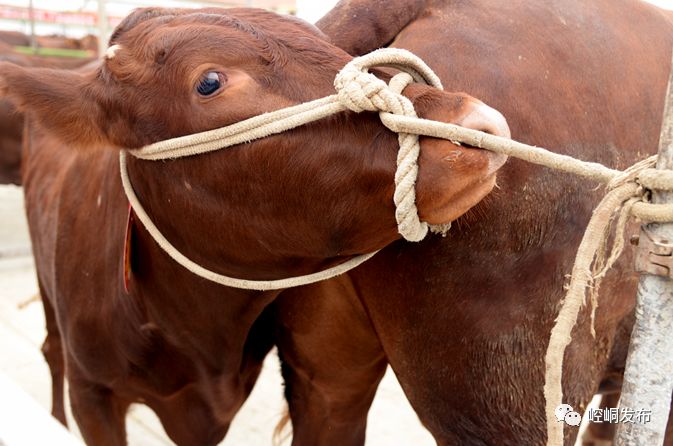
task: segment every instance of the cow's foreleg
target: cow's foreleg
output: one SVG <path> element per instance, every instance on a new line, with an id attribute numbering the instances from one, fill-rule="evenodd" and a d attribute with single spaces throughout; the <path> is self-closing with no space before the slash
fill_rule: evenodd
<path id="1" fill-rule="evenodd" d="M 348 377 L 334 375 L 329 376 L 321 375 L 319 383 L 305 374 L 306 370 L 298 370 L 284 363 L 282 368 L 286 386 L 286 392 L 292 424 L 292 446 L 325 446 L 337 444 L 345 446 L 360 446 L 365 444 L 367 415 L 378 385 L 385 371 L 386 361 L 382 360 L 371 365 L 371 369 L 366 371 L 361 370 Z M 330 367 L 340 368 L 342 364 L 331 363 Z M 346 367 L 340 370 L 344 374 L 350 373 Z"/>
<path id="2" fill-rule="evenodd" d="M 75 361 L 70 358 L 68 360 L 67 376 L 69 384 L 69 393 L 73 415 L 78 425 L 85 443 L 90 446 L 126 446 L 125 416 L 130 402 L 118 397 L 108 388 L 92 382 L 85 378 L 78 369 Z"/>
<path id="3" fill-rule="evenodd" d="M 42 352 L 48 365 L 50 371 L 52 383 L 52 416 L 59 420 L 63 425 L 67 426 L 67 421 L 65 416 L 64 401 L 64 360 L 61 337 L 55 317 L 54 311 L 50 301 L 44 293 L 43 289 L 40 285 L 40 294 L 42 299 L 45 316 L 47 334 L 42 345 Z"/>
<path id="4" fill-rule="evenodd" d="M 285 393 L 288 401 L 293 430 L 293 446 L 312 446 L 329 445 L 358 446 L 364 444 L 368 411 L 386 367 L 387 362 L 379 342 L 362 307 L 355 294 L 348 278 L 343 276 L 330 281 L 284 292 L 274 304 L 278 308 L 277 341 L 286 386 Z"/>
<path id="5" fill-rule="evenodd" d="M 159 418 L 169 438 L 178 446 L 214 446 L 220 443 L 229 429 L 229 423 L 233 414 L 223 417 L 226 421 L 218 418 L 209 399 L 196 385 L 190 384 L 166 399 L 151 399 L 146 402 L 153 409 Z"/>

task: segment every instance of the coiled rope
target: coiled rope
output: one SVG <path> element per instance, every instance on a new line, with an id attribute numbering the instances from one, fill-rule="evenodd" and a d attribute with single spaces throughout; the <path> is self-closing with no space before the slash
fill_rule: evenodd
<path id="1" fill-rule="evenodd" d="M 564 351 L 571 340 L 571 333 L 581 307 L 585 301 L 587 288 L 597 290 L 599 282 L 624 249 L 624 231 L 629 215 L 650 222 L 673 222 L 673 205 L 647 203 L 647 190 L 673 190 L 673 172 L 653 169 L 657 156 L 646 159 L 623 171 L 614 170 L 597 163 L 587 162 L 522 143 L 450 124 L 418 118 L 410 101 L 400 93 L 412 81 L 423 82 L 441 89 L 440 80 L 425 63 L 410 52 L 399 49 L 381 49 L 361 57 L 355 58 L 340 71 L 335 80 L 337 94 L 306 103 L 257 116 L 223 128 L 160 142 L 127 153 L 139 158 L 149 160 L 172 159 L 206 153 L 283 132 L 346 110 L 355 112 L 376 111 L 385 127 L 399 134 L 400 150 L 398 156 L 394 198 L 399 232 L 406 240 L 415 241 L 423 239 L 429 226 L 419 220 L 415 203 L 415 185 L 418 169 L 419 135 L 461 142 L 606 184 L 608 192 L 595 209 L 579 247 L 568 290 L 552 331 L 546 356 L 545 387 L 548 445 L 563 445 L 563 423 L 556 423 L 553 409 L 563 402 L 561 380 Z M 302 285 L 333 277 L 355 267 L 376 253 L 366 254 L 336 267 L 311 275 L 272 281 L 250 281 L 219 275 L 196 264 L 177 251 L 161 234 L 142 207 L 133 190 L 126 168 L 125 151 L 120 152 L 120 168 L 125 192 L 139 219 L 161 247 L 176 261 L 197 275 L 224 285 L 248 289 L 267 290 Z M 375 66 L 393 67 L 404 72 L 393 77 L 389 85 L 366 71 Z M 615 237 L 606 259 L 607 243 L 614 226 Z M 596 295 L 591 292 L 592 322 L 597 302 Z"/>

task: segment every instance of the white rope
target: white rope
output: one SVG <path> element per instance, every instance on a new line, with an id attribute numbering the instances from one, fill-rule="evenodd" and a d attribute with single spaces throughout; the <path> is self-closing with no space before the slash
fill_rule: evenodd
<path id="1" fill-rule="evenodd" d="M 165 238 L 148 215 L 141 204 L 130 182 L 126 165 L 126 154 L 122 151 L 120 155 L 120 166 L 122 183 L 128 199 L 135 213 L 148 232 L 163 250 L 175 261 L 193 273 L 203 278 L 222 285 L 236 288 L 262 291 L 289 288 L 313 283 L 334 277 L 356 267 L 374 256 L 378 251 L 358 256 L 334 267 L 318 272 L 302 276 L 273 280 L 251 280 L 241 279 L 219 274 L 205 268 L 186 257 Z"/>

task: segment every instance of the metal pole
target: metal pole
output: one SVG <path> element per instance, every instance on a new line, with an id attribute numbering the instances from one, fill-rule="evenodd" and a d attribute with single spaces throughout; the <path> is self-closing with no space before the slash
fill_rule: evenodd
<path id="1" fill-rule="evenodd" d="M 107 13 L 106 4 L 105 0 L 98 0 L 98 26 L 99 30 L 98 37 L 98 56 L 101 57 L 106 52 L 108 44 L 108 18 Z"/>
<path id="2" fill-rule="evenodd" d="M 655 446 L 663 444 L 668 418 L 673 387 L 673 282 L 670 268 L 665 267 L 657 275 L 645 273 L 641 275 L 637 293 L 636 312 L 636 321 L 632 332 L 621 397 L 619 404 L 620 415 L 633 411 L 646 411 L 652 415 L 649 422 L 644 418 L 629 423 L 622 419 L 617 430 L 616 445 L 642 445 Z M 659 145 L 658 169 L 673 169 L 673 63 L 669 81 L 664 109 L 664 115 Z M 669 257 L 673 247 L 673 222 L 663 224 L 650 224 L 641 228 L 640 245 L 639 249 L 643 250 L 643 242 L 654 248 L 644 252 L 646 257 L 651 258 L 658 256 Z M 653 191 L 652 201 L 656 203 L 673 203 L 673 192 Z M 669 265 L 668 260 L 664 260 L 658 265 Z M 645 238 L 651 239 L 656 245 L 651 245 Z"/>
<path id="3" fill-rule="evenodd" d="M 35 32 L 35 20 L 33 0 L 29 0 L 29 12 L 30 34 L 30 45 L 33 53 L 36 54 L 37 52 L 37 44 Z"/>

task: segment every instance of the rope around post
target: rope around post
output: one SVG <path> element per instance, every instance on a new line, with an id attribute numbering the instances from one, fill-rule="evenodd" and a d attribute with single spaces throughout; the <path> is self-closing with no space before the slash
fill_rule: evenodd
<path id="1" fill-rule="evenodd" d="M 135 157 L 148 160 L 172 159 L 210 152 L 283 132 L 346 110 L 378 112 L 382 123 L 392 131 L 399 134 L 400 147 L 395 194 L 396 216 L 400 233 L 409 241 L 421 240 L 427 234 L 428 226 L 419 220 L 415 204 L 415 185 L 417 174 L 418 136 L 426 136 L 456 141 L 606 184 L 607 193 L 593 213 L 579 248 L 565 299 L 552 331 L 546 357 L 544 394 L 546 401 L 548 445 L 561 445 L 563 441 L 563 423 L 555 422 L 553 409 L 563 402 L 561 381 L 563 357 L 580 309 L 586 299 L 586 289 L 591 288 L 592 319 L 597 303 L 596 292 L 601 279 L 618 258 L 624 247 L 624 229 L 630 215 L 649 222 L 673 222 L 673 205 L 648 204 L 646 191 L 654 189 L 673 190 L 673 172 L 663 173 L 652 168 L 657 156 L 646 159 L 623 171 L 615 170 L 597 163 L 583 161 L 544 149 L 450 124 L 418 118 L 410 102 L 400 92 L 413 80 L 441 88 L 440 80 L 420 59 L 407 51 L 398 49 L 382 49 L 352 60 L 337 76 L 334 83 L 338 94 L 257 116 L 223 128 L 160 142 L 128 152 Z M 376 253 L 353 259 L 352 263 L 311 275 L 277 281 L 248 281 L 221 276 L 192 262 L 172 247 L 156 228 L 136 197 L 126 170 L 125 153 L 120 153 L 120 167 L 125 191 L 141 221 L 164 250 L 179 263 L 201 277 L 226 285 L 249 289 L 275 289 L 310 283 L 340 274 L 356 266 Z M 374 66 L 393 67 L 407 73 L 395 76 L 389 85 L 367 72 Z M 615 231 L 610 255 L 606 258 L 607 242 L 613 226 Z"/>

